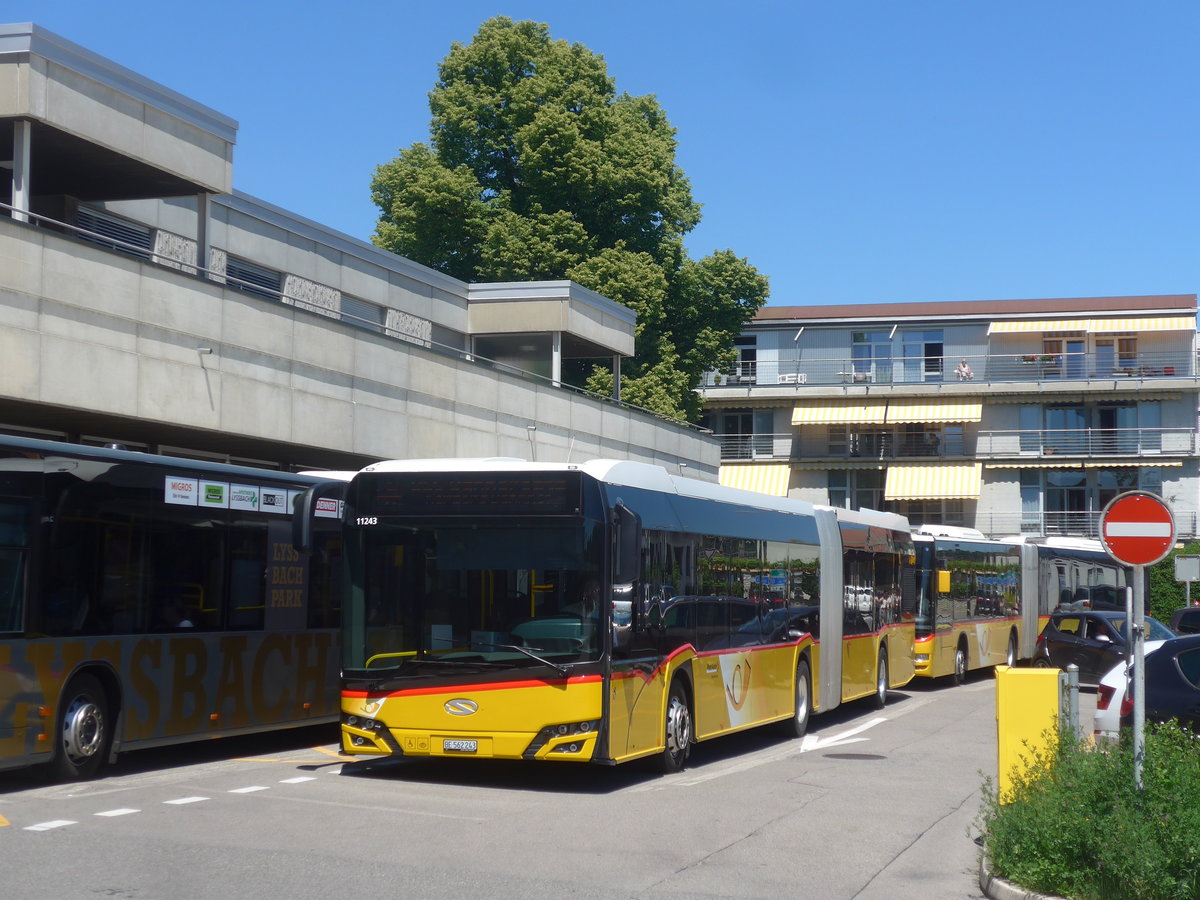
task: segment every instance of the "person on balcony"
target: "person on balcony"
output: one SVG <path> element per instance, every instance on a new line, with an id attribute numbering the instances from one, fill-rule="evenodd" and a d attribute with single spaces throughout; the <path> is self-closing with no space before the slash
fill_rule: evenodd
<path id="1" fill-rule="evenodd" d="M 959 381 L 968 381 L 973 379 L 973 371 L 965 359 L 962 359 L 957 367 L 956 366 L 955 372 Z"/>

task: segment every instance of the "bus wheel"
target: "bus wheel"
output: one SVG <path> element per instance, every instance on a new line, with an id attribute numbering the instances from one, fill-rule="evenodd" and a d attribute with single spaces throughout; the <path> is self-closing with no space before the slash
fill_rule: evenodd
<path id="1" fill-rule="evenodd" d="M 689 753 L 692 736 L 692 717 L 686 693 L 680 682 L 677 678 L 672 684 L 666 710 L 664 733 L 664 748 L 659 758 L 660 769 L 663 773 L 668 774 L 680 771 Z"/>
<path id="2" fill-rule="evenodd" d="M 873 696 L 873 705 L 878 709 L 883 709 L 886 703 L 889 681 L 887 653 L 886 649 L 881 648 L 877 668 L 876 690 Z"/>
<path id="3" fill-rule="evenodd" d="M 783 733 L 790 737 L 799 738 L 805 736 L 812 707 L 811 688 L 811 675 L 808 660 L 801 659 L 797 666 L 795 684 L 795 710 L 792 718 L 782 723 Z"/>
<path id="4" fill-rule="evenodd" d="M 58 718 L 55 755 L 51 763 L 52 773 L 57 779 L 67 781 L 89 779 L 95 775 L 104 759 L 110 739 L 110 728 L 107 696 L 99 681 L 94 676 L 83 674 L 72 679 L 64 693 Z"/>
<path id="5" fill-rule="evenodd" d="M 960 685 L 966 682 L 968 668 L 968 657 L 967 648 L 961 642 L 957 647 L 955 652 L 953 677 L 955 685 Z"/>
<path id="6" fill-rule="evenodd" d="M 1006 665 L 1013 668 L 1017 663 L 1017 642 L 1015 634 L 1010 633 L 1006 657 Z"/>

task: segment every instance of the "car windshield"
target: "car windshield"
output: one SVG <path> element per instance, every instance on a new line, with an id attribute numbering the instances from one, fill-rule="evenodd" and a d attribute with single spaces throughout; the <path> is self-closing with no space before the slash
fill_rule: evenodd
<path id="1" fill-rule="evenodd" d="M 1145 620 L 1146 628 L 1146 640 L 1165 640 L 1176 636 L 1173 632 L 1159 621 L 1147 616 Z M 1127 638 L 1127 620 L 1123 618 L 1115 618 L 1110 620 L 1111 624 L 1116 628 L 1123 638 Z"/>

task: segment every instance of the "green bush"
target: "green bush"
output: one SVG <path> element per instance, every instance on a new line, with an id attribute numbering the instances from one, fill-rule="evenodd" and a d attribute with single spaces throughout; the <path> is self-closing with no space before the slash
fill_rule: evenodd
<path id="1" fill-rule="evenodd" d="M 1175 579 L 1174 558 L 1179 555 L 1200 556 L 1200 542 L 1192 542 L 1182 547 L 1172 550 L 1164 560 L 1148 568 L 1148 580 L 1146 600 L 1146 613 L 1168 625 L 1174 611 L 1187 605 L 1188 587 Z M 1200 599 L 1200 585 L 1193 585 L 1190 592 L 1192 600 Z"/>
<path id="2" fill-rule="evenodd" d="M 1200 737 L 1174 724 L 1147 727 L 1142 792 L 1134 787 L 1132 751 L 1127 740 L 1120 747 L 1098 748 L 1066 739 L 1030 760 L 1024 776 L 1014 780 L 1010 801 L 1001 805 L 992 779 L 985 779 L 983 804 L 978 824 L 994 873 L 1026 889 L 1082 900 L 1113 898 L 1147 900 L 1200 898 Z"/>

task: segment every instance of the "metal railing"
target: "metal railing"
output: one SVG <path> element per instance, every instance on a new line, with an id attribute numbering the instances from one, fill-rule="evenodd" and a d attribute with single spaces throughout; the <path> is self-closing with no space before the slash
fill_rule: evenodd
<path id="1" fill-rule="evenodd" d="M 836 357 L 741 363 L 728 372 L 707 372 L 699 385 L 702 389 L 757 386 L 786 387 L 800 390 L 807 386 L 871 384 L 908 385 L 932 383 L 1038 383 L 1072 381 L 1102 381 L 1109 385 L 1169 378 L 1196 378 L 1198 371 L 1195 352 L 1186 350 L 1140 352 L 1133 356 L 1121 356 L 1109 352 L 996 354 L 968 357 L 969 377 L 956 374 L 961 357 L 900 357 L 866 360 L 844 356 Z"/>
<path id="2" fill-rule="evenodd" d="M 1051 511 L 1033 512 L 1011 511 L 994 511 L 979 509 L 975 515 L 973 527 L 992 537 L 1021 534 L 1069 537 L 1099 538 L 1099 524 L 1101 511 Z M 1198 513 L 1194 510 L 1184 510 L 1174 509 L 1177 539 L 1191 539 L 1197 536 Z"/>
<path id="3" fill-rule="evenodd" d="M 663 420 L 689 430 L 708 432 L 696 424 L 539 374 L 509 363 L 483 357 L 476 353 L 430 339 L 415 338 L 344 311 L 334 311 L 304 298 L 292 296 L 280 290 L 274 290 L 198 264 L 193 260 L 182 259 L 42 215 L 26 211 L 0 201 L 0 211 L 20 225 L 71 236 L 126 256 L 135 256 L 149 263 L 165 267 L 230 288 L 259 296 L 270 302 L 276 302 L 330 319 L 358 329 L 369 330 L 409 347 L 418 347 L 441 356 L 449 356 L 474 365 L 489 368 L 520 379 L 536 382 L 577 395 Z"/>
<path id="4" fill-rule="evenodd" d="M 980 431 L 977 438 L 975 455 L 980 458 L 992 458 L 1059 456 L 1102 457 L 1107 456 L 1192 456 L 1200 454 L 1200 442 L 1195 428 L 1078 428 L 1074 429 L 1009 430 Z"/>

